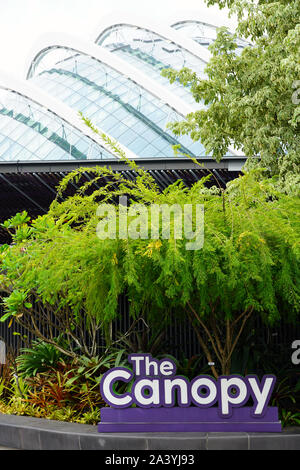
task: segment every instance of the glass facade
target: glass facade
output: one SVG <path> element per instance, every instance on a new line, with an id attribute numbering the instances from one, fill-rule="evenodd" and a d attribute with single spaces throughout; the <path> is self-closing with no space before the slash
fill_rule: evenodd
<path id="1" fill-rule="evenodd" d="M 104 131 L 139 156 L 144 158 L 155 157 L 174 157 L 173 146 L 179 146 L 180 150 L 192 156 L 204 155 L 204 147 L 198 142 L 194 142 L 187 136 L 176 137 L 172 132 L 167 129 L 167 123 L 178 120 L 183 120 L 181 116 L 171 107 L 127 77 L 104 63 L 87 55 L 62 48 L 62 58 L 57 61 L 57 47 L 49 50 L 47 56 L 42 57 L 47 63 L 47 69 L 40 63 L 36 68 L 35 73 L 30 79 L 34 84 L 63 101 L 68 105 L 76 110 L 81 112 Z M 51 51 L 53 51 L 56 62 L 49 68 Z"/>
<path id="2" fill-rule="evenodd" d="M 184 87 L 177 81 L 170 85 L 169 80 L 161 75 L 162 70 L 168 68 L 179 70 L 185 67 L 192 69 L 200 76 L 204 75 L 205 62 L 188 51 L 179 46 L 173 42 L 155 33 L 145 29 L 128 25 L 117 25 L 104 32 L 97 40 L 97 44 L 108 49 L 112 53 L 116 54 L 127 62 L 139 69 L 153 79 L 166 87 L 179 97 L 183 99 L 188 103 L 194 103 L 194 98 L 188 89 Z"/>
<path id="3" fill-rule="evenodd" d="M 198 21 L 189 20 L 176 23 L 172 27 L 180 32 L 189 38 L 195 41 L 202 46 L 208 48 L 209 45 L 213 43 L 216 38 L 217 34 L 217 27 L 209 24 Z M 247 42 L 239 38 L 236 42 L 238 51 L 249 45 Z"/>
<path id="4" fill-rule="evenodd" d="M 0 92 L 0 161 L 21 161 L 44 160 L 54 160 L 58 161 L 74 159 L 79 160 L 93 159 L 97 160 L 102 159 L 113 158 L 112 154 L 103 148 L 91 139 L 80 132 L 67 123 L 58 116 L 29 99 L 13 91 L 2 90 Z"/>
<path id="5" fill-rule="evenodd" d="M 170 68 L 178 70 L 186 67 L 196 72 L 198 76 L 205 76 L 205 61 L 189 50 L 194 50 L 192 46 L 182 47 L 166 37 L 142 27 L 125 24 L 118 24 L 110 27 L 101 33 L 96 42 L 99 47 L 99 54 L 85 52 L 90 48 L 84 45 L 78 51 L 68 42 L 68 47 L 54 42 L 39 52 L 32 63 L 28 77 L 33 93 L 26 97 L 17 90 L 9 90 L 0 82 L 0 161 L 33 161 L 96 160 L 117 158 L 110 151 L 89 136 L 64 112 L 65 120 L 56 109 L 55 104 L 49 109 L 35 98 L 34 90 L 40 89 L 65 105 L 65 110 L 79 111 L 97 127 L 132 152 L 130 157 L 149 158 L 167 158 L 174 157 L 174 145 L 180 153 L 196 157 L 205 156 L 205 150 L 201 142 L 195 142 L 188 136 L 177 136 L 167 127 L 170 122 L 182 121 L 184 117 L 177 108 L 180 99 L 187 105 L 196 104 L 189 89 L 183 86 L 177 81 L 171 84 L 168 79 L 161 75 L 162 70 Z M 183 21 L 172 27 L 206 48 L 216 39 L 216 27 L 196 21 Z M 143 83 L 129 73 L 129 78 L 114 57 L 119 58 L 151 79 L 154 85 Z M 169 91 L 168 104 L 159 89 L 155 91 L 155 82 Z M 237 43 L 240 49 L 246 45 L 243 40 Z"/>

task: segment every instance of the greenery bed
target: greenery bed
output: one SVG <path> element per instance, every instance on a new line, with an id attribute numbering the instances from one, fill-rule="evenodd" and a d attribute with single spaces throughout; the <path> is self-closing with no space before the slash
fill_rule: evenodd
<path id="1" fill-rule="evenodd" d="M 255 317 L 271 327 L 281 321 L 299 324 L 300 301 L 299 148 L 299 105 L 295 85 L 299 72 L 299 1 L 247 2 L 240 0 L 209 0 L 208 4 L 227 6 L 239 16 L 238 34 L 251 39 L 255 44 L 236 55 L 235 37 L 222 29 L 211 49 L 212 57 L 207 67 L 208 79 L 200 80 L 191 70 L 164 71 L 171 81 L 178 80 L 190 89 L 196 101 L 208 106 L 189 115 L 184 122 L 169 124 L 175 134 L 190 134 L 194 140 L 201 139 L 207 150 L 218 160 L 226 153 L 229 145 L 233 144 L 249 157 L 244 173 L 224 188 L 212 173 L 187 189 L 180 180 L 162 192 L 150 174 L 144 171 L 105 135 L 100 136 L 137 175 L 134 182 L 108 168 L 94 168 L 90 182 L 84 182 L 82 175 L 92 168 L 82 168 L 71 173 L 62 181 L 48 213 L 32 221 L 25 211 L 2 224 L 11 236 L 12 244 L 0 247 L 0 285 L 5 313 L 0 320 L 13 329 L 17 323 L 37 339 L 16 357 L 10 355 L 6 364 L 1 366 L 0 412 L 95 424 L 100 420 L 99 410 L 103 404 L 99 391 L 100 376 L 109 368 L 126 362 L 126 354 L 133 351 L 126 331 L 120 340 L 112 336 L 112 322 L 117 318 L 119 295 L 126 293 L 130 301 L 130 313 L 133 323 L 142 318 L 154 332 L 158 324 L 162 328 L 175 317 L 191 323 L 203 354 L 200 358 L 179 358 L 178 369 L 190 378 L 205 372 L 214 375 L 237 373 L 273 373 L 279 376 L 272 403 L 278 406 L 283 424 L 300 425 L 299 376 L 291 366 L 275 360 L 275 351 L 260 351 L 258 330 L 249 338 Z M 203 205 L 205 215 L 203 247 L 199 250 L 187 250 L 188 235 L 177 238 L 175 219 L 169 219 L 169 237 L 164 237 L 160 223 L 156 225 L 148 209 L 153 204 L 179 207 Z M 96 236 L 99 225 L 108 222 L 104 215 L 99 215 L 99 203 L 108 204 L 115 209 L 115 223 L 118 230 L 122 225 L 122 209 L 117 200 L 126 196 L 129 201 L 129 220 L 140 235 L 134 239 L 119 236 L 102 239 Z M 134 350 L 159 354 L 166 353 L 158 341 Z M 152 239 L 142 236 L 142 226 L 147 222 L 159 235 Z M 64 195 L 74 182 L 78 189 L 71 197 Z M 94 132 L 99 133 L 88 119 L 81 117 Z M 99 334 L 106 349 L 99 351 Z M 192 217 L 192 229 L 197 230 L 197 221 Z M 247 19 L 241 19 L 245 8 L 248 13 Z"/>

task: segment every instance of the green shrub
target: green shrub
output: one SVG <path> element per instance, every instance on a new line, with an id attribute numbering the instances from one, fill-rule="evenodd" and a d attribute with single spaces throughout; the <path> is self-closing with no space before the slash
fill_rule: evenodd
<path id="1" fill-rule="evenodd" d="M 50 368 L 54 368 L 60 360 L 62 358 L 62 354 L 53 345 L 46 343 L 42 341 L 37 340 L 32 342 L 32 348 L 21 348 L 21 354 L 16 359 L 18 375 L 25 378 L 34 376 L 38 373 L 46 371 Z"/>

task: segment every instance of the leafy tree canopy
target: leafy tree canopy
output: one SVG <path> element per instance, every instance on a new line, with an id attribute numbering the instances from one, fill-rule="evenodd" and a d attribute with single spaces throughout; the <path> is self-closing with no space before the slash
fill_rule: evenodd
<path id="1" fill-rule="evenodd" d="M 238 25 L 235 35 L 228 34 L 227 28 L 220 28 L 216 41 L 210 46 L 211 58 L 206 68 L 206 79 L 201 79 L 192 71 L 185 68 L 180 71 L 168 70 L 162 71 L 171 81 L 178 80 L 185 86 L 189 86 L 196 101 L 206 106 L 199 106 L 199 111 L 189 114 L 184 122 L 170 123 L 170 128 L 177 134 L 190 134 L 195 141 L 201 139 L 207 151 L 219 161 L 226 153 L 229 145 L 233 145 L 248 157 L 248 168 L 256 162 L 269 169 L 271 175 L 279 175 L 279 184 L 287 190 L 299 193 L 300 173 L 300 138 L 299 134 L 300 124 L 300 23 L 300 0 L 295 0 L 207 0 L 208 5 L 217 5 L 229 8 L 231 13 L 237 15 Z M 241 37 L 253 42 L 237 55 L 235 37 Z"/>
<path id="2" fill-rule="evenodd" d="M 47 316 L 41 317 L 44 307 L 50 308 L 62 326 L 62 334 L 69 340 L 75 341 L 87 355 L 92 353 L 75 332 L 82 325 L 88 325 L 92 338 L 97 328 L 104 329 L 118 315 L 118 296 L 126 291 L 131 302 L 131 313 L 134 317 L 143 314 L 149 319 L 160 322 L 176 312 L 182 318 L 189 318 L 196 329 L 199 341 L 209 361 L 217 361 L 212 373 L 229 372 L 231 357 L 246 322 L 255 312 L 271 323 L 283 316 L 295 319 L 300 309 L 299 264 L 299 198 L 278 191 L 271 179 L 262 179 L 260 170 L 254 170 L 231 182 L 225 191 L 216 186 L 210 189 L 205 186 L 207 177 L 197 182 L 189 189 L 179 181 L 161 192 L 150 175 L 138 168 L 134 162 L 127 162 L 137 173 L 136 181 L 131 181 L 107 168 L 95 168 L 95 177 L 83 184 L 81 176 L 87 169 L 76 170 L 63 180 L 59 194 L 63 194 L 71 180 L 81 189 L 74 195 L 61 202 L 55 200 L 47 214 L 31 222 L 24 213 L 4 223 L 13 236 L 14 245 L 2 247 L 0 263 L 0 285 L 9 295 L 4 300 L 6 312 L 1 320 L 18 321 L 38 333 L 38 322 L 47 321 Z M 141 213 L 152 204 L 166 205 L 204 205 L 204 244 L 200 250 L 186 250 L 188 240 L 184 233 L 181 238 L 175 236 L 175 219 L 170 219 L 170 237 L 164 238 L 160 221 L 157 239 L 115 237 L 104 241 L 95 236 L 99 221 L 106 219 L 96 213 L 99 202 L 115 204 L 117 225 L 121 225 L 118 195 L 130 197 L 132 207 L 138 210 L 128 219 L 134 223 Z M 51 334 L 40 338 L 51 343 Z M 142 231 L 142 223 L 136 225 L 136 229 Z M 153 221 L 148 210 L 148 223 Z M 99 189 L 92 189 L 95 182 Z"/>

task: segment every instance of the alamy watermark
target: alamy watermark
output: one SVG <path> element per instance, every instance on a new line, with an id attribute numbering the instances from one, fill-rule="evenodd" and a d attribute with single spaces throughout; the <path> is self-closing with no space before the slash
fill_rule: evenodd
<path id="1" fill-rule="evenodd" d="M 4 341 L 0 340 L 0 364 L 5 364 L 6 362 L 6 345 Z"/>
<path id="2" fill-rule="evenodd" d="M 100 204 L 97 210 L 97 216 L 101 218 L 97 226 L 97 235 L 100 240 L 111 239 L 149 239 L 153 240 L 166 239 L 185 240 L 185 250 L 198 250 L 202 248 L 204 243 L 204 208 L 203 204 L 175 204 L 171 205 L 167 204 L 152 204 L 148 205 L 140 204 L 133 204 L 128 206 L 127 196 L 120 197 L 118 206 L 110 204 Z"/>
<path id="3" fill-rule="evenodd" d="M 295 90 L 292 95 L 292 103 L 296 105 L 299 105 L 300 103 L 300 80 L 297 80 L 293 82 L 292 86 Z"/>
<path id="4" fill-rule="evenodd" d="M 291 347 L 295 350 L 292 355 L 291 358 L 292 363 L 295 365 L 299 365 L 300 363 L 300 340 L 294 340 Z"/>

